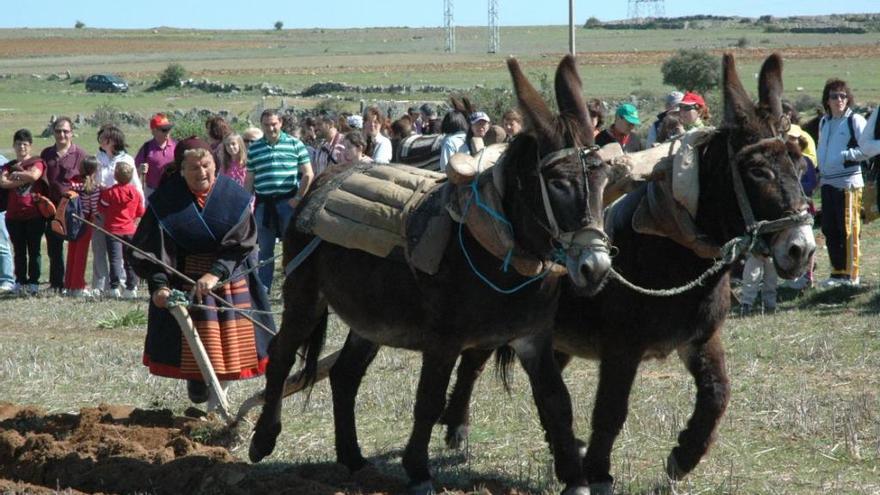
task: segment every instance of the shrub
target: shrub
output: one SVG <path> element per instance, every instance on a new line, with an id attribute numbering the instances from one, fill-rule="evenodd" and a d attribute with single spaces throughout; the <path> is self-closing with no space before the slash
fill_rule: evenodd
<path id="1" fill-rule="evenodd" d="M 663 76 L 663 83 L 680 89 L 705 92 L 719 86 L 721 79 L 721 72 L 720 61 L 714 56 L 705 51 L 684 49 L 680 51 L 665 61 L 660 69 Z"/>
<path id="2" fill-rule="evenodd" d="M 584 28 L 590 29 L 593 28 L 598 28 L 602 27 L 602 22 L 597 18 L 593 16 L 592 16 L 587 19 L 587 20 L 584 26 Z"/>
<path id="3" fill-rule="evenodd" d="M 186 139 L 191 136 L 197 136 L 203 139 L 207 139 L 207 133 L 205 127 L 205 119 L 202 119 L 195 116 L 187 116 L 185 117 L 175 117 L 171 135 L 173 139 L 178 140 Z"/>
<path id="4" fill-rule="evenodd" d="M 159 75 L 158 79 L 152 88 L 157 90 L 179 86 L 182 80 L 186 79 L 187 73 L 182 65 L 175 63 L 170 63 Z"/>
<path id="5" fill-rule="evenodd" d="M 83 21 L 79 20 L 78 19 L 75 23 L 75 29 L 82 29 L 86 27 L 85 23 Z"/>
<path id="6" fill-rule="evenodd" d="M 735 44 L 736 47 L 741 48 L 746 48 L 750 43 L 749 39 L 744 36 L 739 38 Z"/>
<path id="7" fill-rule="evenodd" d="M 283 29 L 284 24 L 283 22 L 279 20 L 280 21 L 276 21 L 274 25 L 275 30 L 279 31 Z"/>

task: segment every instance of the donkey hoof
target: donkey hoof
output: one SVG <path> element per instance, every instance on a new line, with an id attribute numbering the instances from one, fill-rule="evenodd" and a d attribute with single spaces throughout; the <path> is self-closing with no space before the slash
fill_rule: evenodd
<path id="1" fill-rule="evenodd" d="M 591 495 L 591 490 L 589 487 L 581 486 L 567 486 L 560 495 Z"/>
<path id="2" fill-rule="evenodd" d="M 431 480 L 427 480 L 422 482 L 413 484 L 414 483 L 409 484 L 408 489 L 408 495 L 435 495 L 435 491 Z"/>
<path id="3" fill-rule="evenodd" d="M 687 474 L 689 472 L 681 468 L 673 452 L 668 455 L 666 462 L 666 469 L 667 475 L 670 480 L 677 481 L 683 479 Z"/>
<path id="4" fill-rule="evenodd" d="M 267 428 L 260 428 L 259 422 L 250 443 L 249 452 L 249 458 L 252 463 L 258 463 L 265 457 L 272 453 L 275 447 L 277 437 L 280 433 L 280 424 L 271 426 Z M 261 433 L 266 430 L 269 430 L 268 433 Z"/>
<path id="5" fill-rule="evenodd" d="M 454 427 L 450 425 L 447 429 L 445 440 L 447 447 L 451 449 L 460 449 L 463 445 L 468 436 L 468 426 L 461 425 Z"/>
<path id="6" fill-rule="evenodd" d="M 590 491 L 591 495 L 613 495 L 613 482 L 607 481 L 608 482 L 592 483 L 590 485 Z"/>

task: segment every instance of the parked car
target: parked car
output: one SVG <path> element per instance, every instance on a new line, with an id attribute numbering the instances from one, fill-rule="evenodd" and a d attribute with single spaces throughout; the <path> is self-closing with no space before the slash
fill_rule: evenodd
<path id="1" fill-rule="evenodd" d="M 85 82 L 85 87 L 87 91 L 98 92 L 127 92 L 129 88 L 127 82 L 118 76 L 111 74 L 97 74 L 89 77 Z"/>

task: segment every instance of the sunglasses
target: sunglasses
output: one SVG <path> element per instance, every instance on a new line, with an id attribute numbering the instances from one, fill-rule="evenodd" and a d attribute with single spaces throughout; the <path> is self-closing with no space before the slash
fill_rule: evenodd
<path id="1" fill-rule="evenodd" d="M 157 130 L 163 133 L 167 133 L 170 132 L 171 128 L 157 128 Z"/>
<path id="2" fill-rule="evenodd" d="M 833 100 L 837 99 L 838 100 L 844 100 L 848 99 L 847 94 L 844 92 L 833 92 L 829 93 L 829 99 Z"/>
<path id="3" fill-rule="evenodd" d="M 684 104 L 678 106 L 679 111 L 687 111 L 696 110 L 698 106 L 694 105 Z"/>

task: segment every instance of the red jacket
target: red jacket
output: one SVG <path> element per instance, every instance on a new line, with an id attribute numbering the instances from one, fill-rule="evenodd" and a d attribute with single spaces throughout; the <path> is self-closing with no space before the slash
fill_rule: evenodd
<path id="1" fill-rule="evenodd" d="M 134 185 L 130 184 L 117 184 L 101 192 L 98 210 L 104 217 L 104 228 L 109 232 L 116 235 L 133 235 L 137 227 L 135 220 L 144 215 L 145 211 L 140 193 Z"/>

